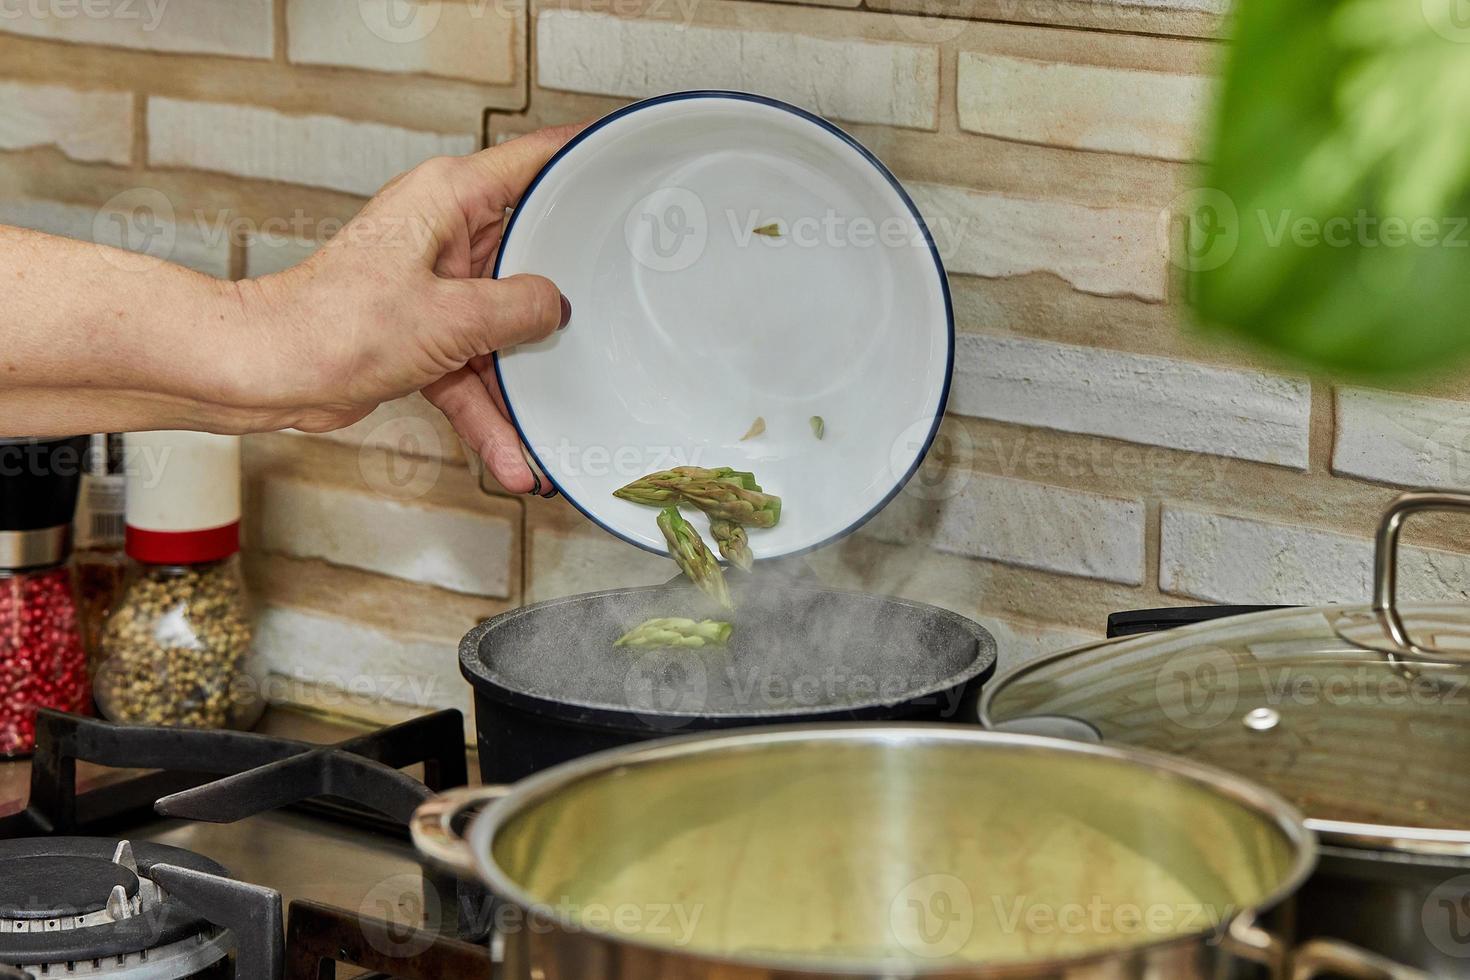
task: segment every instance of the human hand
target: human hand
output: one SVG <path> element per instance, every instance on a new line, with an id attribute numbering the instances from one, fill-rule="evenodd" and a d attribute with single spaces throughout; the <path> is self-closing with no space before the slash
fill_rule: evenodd
<path id="1" fill-rule="evenodd" d="M 571 305 L 550 280 L 531 275 L 486 279 L 501 240 L 506 209 L 515 205 L 536 173 L 580 127 L 559 127 L 527 135 L 467 157 L 432 159 L 390 182 L 363 210 L 307 262 L 283 273 L 239 284 L 242 301 L 264 327 L 270 376 L 261 379 L 258 403 L 280 426 L 319 432 L 343 427 L 363 418 L 382 402 L 421 390 L 485 462 L 496 479 L 510 492 L 552 492 L 529 468 L 494 373 L 491 353 L 520 343 L 539 340 L 568 323 Z"/>

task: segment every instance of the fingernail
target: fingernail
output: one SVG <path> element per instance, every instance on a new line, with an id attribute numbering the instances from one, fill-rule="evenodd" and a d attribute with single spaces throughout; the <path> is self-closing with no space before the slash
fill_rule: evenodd
<path id="1" fill-rule="evenodd" d="M 560 298 L 561 312 L 560 322 L 558 328 L 563 330 L 568 324 L 572 314 L 570 301 L 563 294 Z"/>
<path id="2" fill-rule="evenodd" d="M 554 487 L 548 477 L 544 481 L 542 472 L 531 454 L 525 446 L 521 445 L 520 452 L 533 478 L 533 486 L 529 494 L 544 498 L 554 492 Z"/>

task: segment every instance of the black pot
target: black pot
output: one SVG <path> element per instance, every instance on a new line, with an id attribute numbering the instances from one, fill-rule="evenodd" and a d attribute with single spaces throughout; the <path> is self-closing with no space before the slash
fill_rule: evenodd
<path id="1" fill-rule="evenodd" d="M 737 585 L 738 612 L 726 616 L 687 583 L 607 591 L 556 599 L 507 612 L 476 627 L 461 642 L 461 670 L 474 689 L 480 768 L 486 783 L 510 784 L 542 769 L 607 748 L 671 735 L 758 725 L 851 721 L 973 721 L 981 686 L 994 670 L 997 649 L 993 637 L 975 622 L 947 610 L 901 599 L 830 590 L 774 575 Z M 727 618 L 735 627 L 727 648 L 644 650 L 614 647 L 614 641 L 632 626 L 655 616 Z"/>

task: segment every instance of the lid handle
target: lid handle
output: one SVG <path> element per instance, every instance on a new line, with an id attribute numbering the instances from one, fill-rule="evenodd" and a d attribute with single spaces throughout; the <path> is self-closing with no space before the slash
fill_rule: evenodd
<path id="1" fill-rule="evenodd" d="M 1390 504 L 1379 523 L 1375 543 L 1373 609 L 1391 644 L 1398 653 L 1413 659 L 1463 663 L 1470 662 L 1466 654 L 1443 651 L 1416 643 L 1409 635 L 1396 606 L 1398 543 L 1403 525 L 1410 515 L 1424 511 L 1470 511 L 1470 494 L 1442 490 L 1409 492 L 1401 495 Z"/>

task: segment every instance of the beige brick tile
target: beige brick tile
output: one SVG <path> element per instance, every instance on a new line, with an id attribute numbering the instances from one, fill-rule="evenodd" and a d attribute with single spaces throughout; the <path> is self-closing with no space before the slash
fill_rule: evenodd
<path id="1" fill-rule="evenodd" d="M 992 566 L 984 562 L 970 561 L 947 555 L 932 555 L 911 564 L 901 560 L 889 562 L 872 574 L 859 574 L 859 569 L 843 561 L 841 547 L 822 550 L 806 559 L 826 587 L 883 593 L 938 606 L 971 618 L 990 632 L 997 642 L 997 674 L 1049 652 L 1068 648 L 1100 638 L 1105 621 L 1094 631 L 1043 622 L 1031 622 L 997 615 L 984 607 L 985 586 L 979 581 Z"/>
<path id="2" fill-rule="evenodd" d="M 246 439 L 247 535 L 251 548 L 294 557 L 316 559 L 457 592 L 512 601 L 519 600 L 522 574 L 521 505 L 516 499 L 483 495 L 468 469 L 369 447 L 358 450 L 321 440 L 279 435 Z"/>
<path id="3" fill-rule="evenodd" d="M 1164 591 L 1216 602 L 1282 604 L 1368 603 L 1372 599 L 1372 540 L 1294 524 L 1282 524 L 1170 506 L 1163 509 L 1159 587 Z M 1407 546 L 1401 551 L 1399 594 L 1405 600 L 1465 602 L 1470 599 L 1470 556 L 1454 552 Z"/>
<path id="4" fill-rule="evenodd" d="M 963 334 L 957 340 L 955 378 L 949 408 L 955 413 L 1105 436 L 1142 443 L 1302 468 L 1307 466 L 1311 403 L 1308 381 L 1159 357 L 1019 338 Z"/>
<path id="5" fill-rule="evenodd" d="M 1203 76 L 1081 65 L 979 52 L 961 52 L 958 67 L 958 103 L 961 128 L 977 133 L 1035 143 L 1185 161 L 1197 159 L 1211 93 L 1211 81 Z"/>
<path id="6" fill-rule="evenodd" d="M 93 90 L 82 91 L 61 86 L 0 82 L 0 149 L 13 150 L 44 146 L 55 146 L 72 159 L 85 162 L 104 162 L 125 165 L 131 161 L 133 138 L 133 97 L 131 93 Z"/>
<path id="7" fill-rule="evenodd" d="M 452 708 L 471 714 L 470 690 L 459 676 L 455 642 L 400 637 L 389 629 L 291 607 L 270 605 L 262 609 L 257 617 L 255 648 L 272 673 L 317 687 L 348 693 L 341 703 L 332 705 L 335 712 L 355 717 L 372 716 L 377 702 L 385 701 L 427 709 Z M 278 700 L 299 702 L 304 699 L 288 685 L 278 692 Z"/>
<path id="8" fill-rule="evenodd" d="M 842 126 L 878 156 L 909 188 L 926 183 L 959 187 L 1026 200 L 1051 201 L 1100 209 L 1147 210 L 1149 240 L 1158 238 L 1153 227 L 1161 210 L 1198 180 L 1188 166 L 1175 162 L 1105 153 L 1091 153 L 958 132 L 928 132 L 898 127 L 843 122 Z M 533 89 L 533 109 L 525 115 L 491 114 L 492 139 L 541 127 L 592 119 L 626 104 L 627 99 L 571 93 L 540 87 Z M 825 18 L 808 26 L 805 17 L 812 14 L 835 15 L 834 11 L 803 8 L 799 25 L 814 30 L 832 28 Z M 789 9 L 779 4 L 754 4 L 785 14 Z"/>
<path id="9" fill-rule="evenodd" d="M 272 674 L 266 690 L 276 701 L 383 726 L 435 709 L 454 708 L 465 711 L 469 733 L 474 734 L 469 687 L 459 675 L 457 652 L 460 637 L 476 624 L 509 608 L 505 601 L 465 596 L 357 570 L 247 551 L 245 565 L 248 583 L 258 610 L 256 647 Z"/>
<path id="10" fill-rule="evenodd" d="M 1034 568 L 936 551 L 925 541 L 901 542 L 885 541 L 864 530 L 806 559 L 827 584 L 881 594 L 900 595 L 964 612 L 968 609 L 1010 621 L 1029 622 L 1089 635 L 1104 632 L 1107 614 L 1120 610 L 1187 603 L 1191 600 L 1160 596 L 1151 582 L 1142 587 L 1044 571 Z"/>
<path id="11" fill-rule="evenodd" d="M 689 88 L 728 88 L 754 91 L 786 100 L 835 119 L 922 128 L 936 126 L 939 94 L 939 53 L 936 47 L 856 38 L 830 38 L 792 32 L 681 24 L 663 20 L 637 20 L 589 11 L 551 9 L 538 12 L 536 24 L 537 82 L 544 87 L 593 94 L 637 98 Z"/>
<path id="12" fill-rule="evenodd" d="M 1158 212 L 1118 208 L 1093 208 L 1060 201 L 1023 199 L 957 187 L 915 182 L 907 184 L 951 272 L 991 277 L 1011 277 L 1040 272 L 1054 274 L 1081 291 L 1105 295 L 1128 295 L 1161 302 L 1167 295 L 1167 259 L 1157 234 Z"/>
<path id="13" fill-rule="evenodd" d="M 254 178 L 323 187 L 355 194 L 371 195 L 393 177 L 434 156 L 467 154 L 479 147 L 476 136 L 433 133 L 321 115 L 297 116 L 245 105 L 194 102 L 154 97 L 148 102 L 149 162 L 151 166 L 196 168 Z"/>
<path id="14" fill-rule="evenodd" d="M 1185 37 L 1217 37 L 1225 32 L 1227 0 L 866 0 L 866 6 L 871 9 L 959 20 L 974 19 L 1021 24 L 1052 25 L 1085 28 L 1101 31 Z"/>
<path id="15" fill-rule="evenodd" d="M 228 240 L 246 246 L 255 230 L 270 229 L 272 234 L 284 233 L 298 226 L 308 235 L 336 233 L 362 207 L 363 198 L 327 190 L 198 171 L 141 171 L 104 164 L 83 165 L 70 160 L 54 149 L 37 149 L 6 154 L 0 169 L 0 199 L 23 200 L 49 199 L 99 211 L 117 198 L 125 203 L 139 196 L 140 191 L 161 193 L 176 223 L 188 225 L 210 244 Z"/>
<path id="16" fill-rule="evenodd" d="M 287 7 L 288 52 L 291 62 L 341 66 L 379 72 L 418 73 L 503 85 L 511 84 L 517 78 L 526 14 L 525 4 L 491 0 L 404 5 L 394 0 L 289 0 Z"/>
<path id="17" fill-rule="evenodd" d="M 516 80 L 504 85 L 419 75 L 409 80 L 399 73 L 356 71 L 335 67 L 183 54 L 169 55 L 161 72 L 159 56 L 151 52 L 56 43 L 0 32 L 0 64 L 10 79 L 48 83 L 63 79 L 69 85 L 81 88 L 129 89 L 153 95 L 192 101 L 249 104 L 298 115 L 328 113 L 342 118 L 383 123 L 409 129 L 446 133 L 478 133 L 485 109 L 518 110 L 525 107 L 527 68 L 518 57 Z"/>
<path id="18" fill-rule="evenodd" d="M 1191 329 L 1181 308 L 1125 296 L 1102 296 L 1080 292 L 1055 276 L 1042 274 L 1000 279 L 950 274 L 950 283 L 956 320 L 961 330 L 992 334 L 1005 334 L 1084 346 L 1105 345 L 1108 349 L 1263 370 L 1273 366 L 1264 351 L 1248 342 Z"/>
<path id="19" fill-rule="evenodd" d="M 79 44 L 111 45 L 157 52 L 183 52 L 251 58 L 270 58 L 273 52 L 272 0 L 191 0 L 181 3 L 168 0 L 94 0 L 85 4 L 64 2 L 13 4 L 0 14 L 0 31 Z"/>
<path id="20" fill-rule="evenodd" d="M 284 554 L 322 560 L 464 593 L 503 598 L 513 594 L 519 575 L 516 514 L 483 513 L 424 506 L 418 501 L 401 501 L 370 490 L 347 489 L 287 478 L 266 478 L 256 486 L 256 522 L 250 539 L 260 548 Z"/>
<path id="21" fill-rule="evenodd" d="M 533 602 L 604 589 L 659 584 L 675 578 L 680 572 L 671 559 L 645 552 L 616 538 L 594 525 L 564 501 L 526 498 L 526 601 Z"/>
<path id="22" fill-rule="evenodd" d="M 1470 488 L 1470 403 L 1356 388 L 1338 389 L 1336 400 L 1336 442 L 1331 459 L 1334 473 L 1403 486 Z"/>
<path id="23" fill-rule="evenodd" d="M 321 561 L 269 554 L 247 544 L 243 557 L 246 580 L 254 602 L 283 606 L 354 621 L 403 636 L 444 643 L 454 643 L 474 626 L 515 606 L 505 599 L 469 595 Z"/>
<path id="24" fill-rule="evenodd" d="M 868 535 L 891 543 L 924 542 L 936 550 L 1057 573 L 1134 585 L 1144 582 L 1144 502 L 986 474 L 952 471 L 949 484 L 922 486 L 911 483 L 867 528 Z"/>
<path id="25" fill-rule="evenodd" d="M 943 497 L 970 470 L 1126 498 L 1187 502 L 1196 509 L 1243 514 L 1268 522 L 1307 525 L 1355 537 L 1371 536 L 1386 506 L 1402 491 L 1395 487 L 1337 477 L 1317 467 L 1305 472 L 1283 466 L 1135 443 L 1111 438 L 952 415 L 946 418 L 925 465 L 912 482 Z M 1457 515 L 1428 514 L 1412 522 L 1407 537 L 1412 544 L 1454 551 L 1464 547 L 1465 520 Z M 1048 617 L 1027 613 L 1023 618 L 1044 620 Z"/>

